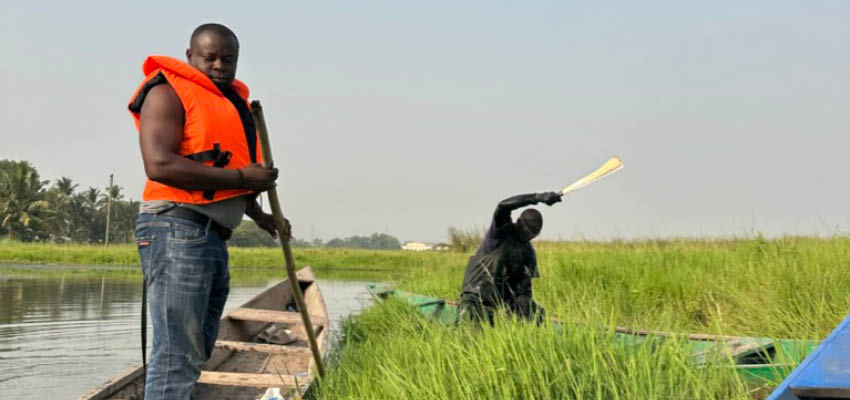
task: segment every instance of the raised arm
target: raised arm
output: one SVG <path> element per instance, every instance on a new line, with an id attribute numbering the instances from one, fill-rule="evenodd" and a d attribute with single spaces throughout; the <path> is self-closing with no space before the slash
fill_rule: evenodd
<path id="1" fill-rule="evenodd" d="M 561 194 L 556 192 L 546 192 L 544 193 L 533 193 L 517 195 L 511 197 L 503 200 L 498 204 L 494 214 L 494 219 L 498 227 L 507 223 L 512 222 L 511 217 L 511 212 L 516 209 L 542 202 L 550 206 L 561 201 Z"/>

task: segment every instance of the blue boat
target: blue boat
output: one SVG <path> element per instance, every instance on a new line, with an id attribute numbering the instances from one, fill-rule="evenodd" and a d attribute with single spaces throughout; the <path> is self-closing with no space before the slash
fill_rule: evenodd
<path id="1" fill-rule="evenodd" d="M 838 326 L 782 383 L 770 396 L 767 400 L 802 400 L 825 399 L 850 399 L 850 315 L 838 325 Z"/>

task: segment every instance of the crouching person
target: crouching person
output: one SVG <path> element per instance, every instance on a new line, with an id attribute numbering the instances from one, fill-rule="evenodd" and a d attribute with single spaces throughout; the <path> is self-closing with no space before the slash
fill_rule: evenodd
<path id="1" fill-rule="evenodd" d="M 467 319 L 477 322 L 486 321 L 493 325 L 495 314 L 501 309 L 510 314 L 526 320 L 534 320 L 538 323 L 542 323 L 546 311 L 532 299 L 532 279 L 539 276 L 535 252 L 530 241 L 539 234 L 542 228 L 542 215 L 535 209 L 525 209 L 515 223 L 512 219 L 511 212 L 516 209 L 539 203 L 551 205 L 561 201 L 561 193 L 550 192 L 545 193 L 517 195 L 502 201 L 497 206 L 492 222 L 475 255 L 470 258 L 463 281 L 459 314 L 459 320 Z"/>

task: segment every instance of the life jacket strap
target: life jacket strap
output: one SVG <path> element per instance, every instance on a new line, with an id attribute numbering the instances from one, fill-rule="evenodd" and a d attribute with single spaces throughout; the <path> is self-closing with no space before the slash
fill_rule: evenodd
<path id="1" fill-rule="evenodd" d="M 222 168 L 228 164 L 232 157 L 232 153 L 226 150 L 222 151 L 219 143 L 214 143 L 213 149 L 203 151 L 187 155 L 185 157 L 191 160 L 202 163 L 213 161 L 213 167 Z M 213 200 L 216 190 L 211 189 L 203 191 L 203 197 L 208 200 Z"/>

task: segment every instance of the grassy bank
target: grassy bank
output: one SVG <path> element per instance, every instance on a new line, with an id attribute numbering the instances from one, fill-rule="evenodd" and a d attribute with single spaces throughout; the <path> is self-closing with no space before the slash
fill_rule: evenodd
<path id="1" fill-rule="evenodd" d="M 414 253 L 399 251 L 323 248 L 294 248 L 295 262 L 300 266 L 311 265 L 314 269 L 339 272 L 348 271 L 354 275 L 359 275 L 378 280 L 396 280 L 401 279 L 420 267 L 438 264 L 455 264 L 466 259 L 469 255 L 447 252 Z M 22 264 L 59 265 L 68 266 L 72 269 L 84 270 L 88 267 L 119 266 L 138 266 L 139 262 L 136 246 L 131 244 L 122 244 L 105 247 L 101 245 L 62 245 L 0 241 L 0 264 Z M 277 248 L 251 248 L 229 247 L 230 265 L 234 269 L 269 268 L 282 268 L 284 262 L 281 250 Z"/>
<path id="2" fill-rule="evenodd" d="M 559 333 L 552 329 L 501 319 L 495 329 L 484 325 L 480 330 L 466 324 L 456 328 L 448 328 L 426 318 L 405 304 L 390 303 L 371 309 L 344 326 L 344 344 L 330 361 L 334 367 L 318 390 L 317 399 L 660 399 L 752 399 L 755 392 L 764 393 L 768 388 L 747 387 L 730 368 L 701 368 L 690 363 L 681 346 L 674 342 L 658 343 L 630 348 L 614 346 L 611 335 L 587 325 Z M 589 314 L 584 316 L 604 326 L 605 322 Z"/>
<path id="3" fill-rule="evenodd" d="M 535 298 L 554 316 L 576 327 L 561 335 L 525 324 L 503 323 L 496 329 L 447 328 L 427 320 L 401 304 L 380 306 L 348 321 L 345 330 L 345 347 L 334 356 L 334 367 L 320 392 L 320 398 L 518 398 L 563 399 L 571 398 L 614 399 L 654 398 L 753 399 L 768 393 L 780 382 L 766 382 L 760 387 L 746 386 L 727 368 L 701 368 L 693 365 L 675 342 L 636 351 L 613 346 L 610 338 L 600 334 L 598 327 L 620 325 L 657 330 L 735 335 L 823 339 L 850 310 L 850 239 L 789 238 L 766 240 L 757 238 L 742 240 L 687 240 L 608 243 L 541 243 L 537 245 L 541 276 L 535 283 Z M 397 285 L 406 290 L 457 299 L 465 258 L 443 260 L 446 264 L 411 264 Z"/>
<path id="4" fill-rule="evenodd" d="M 140 263 L 135 245 L 129 244 L 112 245 L 108 247 L 96 245 L 57 245 L 0 241 L 0 271 L 26 271 L 31 274 L 77 273 L 84 274 L 94 271 L 99 274 L 135 274 Z M 327 278 L 390 281 L 403 280 L 418 269 L 437 264 L 459 264 L 468 256 L 462 254 L 445 252 L 439 253 L 414 253 L 398 251 L 322 248 L 296 248 L 294 250 L 296 266 L 312 266 L 319 276 Z M 273 276 L 283 271 L 284 262 L 281 250 L 277 248 L 249 248 L 229 247 L 231 272 L 236 275 L 255 274 Z M 33 265 L 60 265 L 64 268 L 32 268 Z"/>
<path id="5" fill-rule="evenodd" d="M 619 325 L 653 329 L 776 337 L 819 338 L 828 334 L 850 309 L 850 238 L 785 238 L 776 240 L 753 239 L 704 241 L 688 240 L 609 243 L 541 243 L 536 245 L 541 277 L 535 281 L 534 296 L 553 315 L 565 320 L 581 323 L 587 313 L 613 319 Z M 399 285 L 404 289 L 445 298 L 457 298 L 466 259 L 456 259 L 450 263 L 412 269 Z"/>

